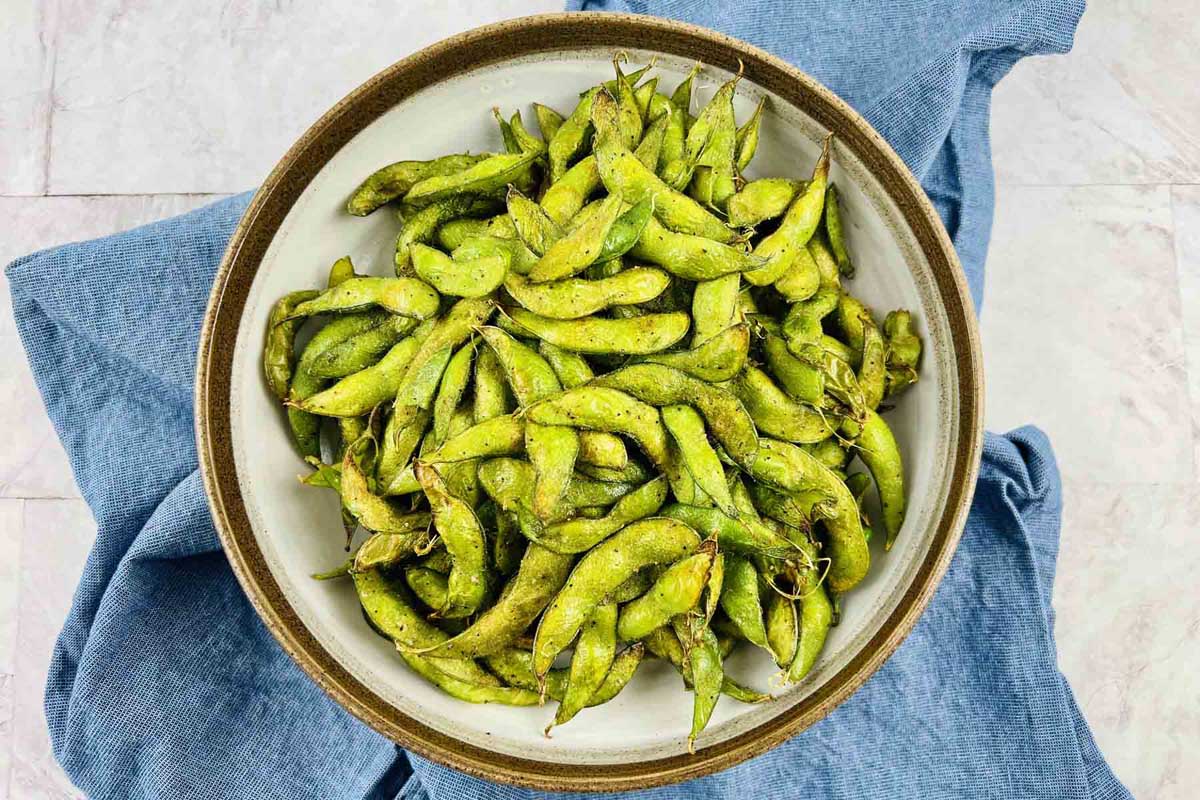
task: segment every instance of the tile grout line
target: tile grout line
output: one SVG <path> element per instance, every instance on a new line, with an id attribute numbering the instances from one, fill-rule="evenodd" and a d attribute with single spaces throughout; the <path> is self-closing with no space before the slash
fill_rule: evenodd
<path id="1" fill-rule="evenodd" d="M 44 7 L 43 20 L 43 36 L 49 39 L 41 41 L 43 48 L 49 47 L 51 51 L 51 61 L 44 143 L 44 153 L 42 175 L 42 195 L 48 194 L 50 183 L 51 155 L 53 143 L 53 130 L 56 106 L 57 63 L 59 54 L 57 43 L 58 4 L 56 2 Z M 45 29 L 46 15 L 52 15 L 48 33 Z"/>

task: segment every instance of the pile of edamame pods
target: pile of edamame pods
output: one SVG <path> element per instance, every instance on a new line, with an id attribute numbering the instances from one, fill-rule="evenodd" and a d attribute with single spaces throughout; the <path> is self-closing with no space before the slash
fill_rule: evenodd
<path id="1" fill-rule="evenodd" d="M 694 694 L 691 747 L 722 693 L 746 703 L 770 699 L 724 674 L 729 651 L 746 643 L 769 651 L 788 683 L 802 680 L 818 657 L 843 595 L 868 573 L 872 528 L 860 505 L 872 483 L 881 499 L 880 527 L 889 548 L 905 520 L 905 491 L 900 452 L 879 410 L 916 380 L 921 344 L 908 311 L 892 311 L 881 324 L 841 283 L 854 274 L 830 169 L 829 140 L 809 177 L 743 178 L 758 143 L 763 104 L 739 127 L 734 117 L 735 76 L 692 117 L 692 87 L 700 65 L 668 96 L 645 68 L 625 74 L 617 57 L 615 78 L 586 91 L 568 117 L 535 103 L 539 135 L 494 111 L 506 152 L 393 163 L 368 176 L 346 203 L 349 213 L 363 216 L 394 202 L 400 217 L 393 277 L 360 277 L 347 257 L 333 264 L 326 289 L 296 291 L 278 301 L 269 321 L 264 357 L 268 385 L 284 405 L 295 444 L 313 469 L 302 482 L 338 492 L 348 545 L 359 527 L 369 532 L 345 565 L 316 577 L 352 579 L 368 621 L 412 669 L 457 699 L 523 705 L 558 700 L 555 725 L 618 694 L 646 656 L 668 660 Z M 298 330 L 314 317 L 325 321 L 300 348 Z"/>

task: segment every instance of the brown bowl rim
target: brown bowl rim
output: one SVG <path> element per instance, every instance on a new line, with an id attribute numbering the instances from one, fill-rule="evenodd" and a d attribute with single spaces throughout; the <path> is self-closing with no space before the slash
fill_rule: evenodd
<path id="1" fill-rule="evenodd" d="M 877 670 L 912 629 L 946 571 L 966 521 L 983 443 L 981 347 L 972 303 L 954 248 L 937 214 L 903 161 L 868 123 L 837 96 L 800 70 L 745 42 L 691 24 L 644 16 L 612 13 L 576 12 L 529 16 L 488 25 L 450 37 L 388 67 L 351 92 L 310 127 L 278 163 L 256 193 L 233 234 L 216 275 L 200 336 L 195 389 L 195 421 L 200 467 L 216 527 L 233 570 L 255 609 L 282 647 L 323 690 L 355 716 L 401 746 L 427 758 L 481 778 L 538 789 L 558 791 L 614 791 L 651 787 L 702 777 L 759 755 L 822 719 Z M 305 628 L 268 569 L 241 498 L 231 438 L 230 391 L 234 345 L 248 292 L 265 251 L 296 199 L 324 164 L 357 132 L 406 97 L 427 86 L 478 67 L 536 53 L 577 49 L 585 47 L 627 48 L 656 51 L 735 71 L 741 62 L 749 79 L 805 111 L 854 153 L 880 181 L 899 208 L 931 266 L 937 291 L 947 313 L 958 377 L 958 438 L 953 460 L 951 486 L 929 550 L 910 585 L 879 631 L 849 663 L 807 699 L 749 731 L 688 754 L 622 764 L 587 765 L 538 761 L 490 751 L 457 740 L 400 712 L 351 675 Z"/>

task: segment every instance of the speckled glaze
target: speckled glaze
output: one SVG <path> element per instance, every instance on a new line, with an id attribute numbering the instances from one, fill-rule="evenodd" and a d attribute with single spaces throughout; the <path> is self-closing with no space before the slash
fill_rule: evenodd
<path id="1" fill-rule="evenodd" d="M 217 276 L 201 336 L 196 385 L 196 419 L 200 462 L 215 521 L 231 565 L 263 620 L 288 653 L 331 696 L 359 718 L 404 747 L 452 767 L 493 780 L 558 791 L 614 791 L 681 781 L 723 769 L 760 753 L 818 721 L 859 687 L 890 655 L 915 624 L 947 566 L 964 524 L 978 465 L 982 433 L 982 374 L 976 323 L 951 243 L 919 186 L 893 151 L 854 111 L 808 76 L 743 42 L 685 24 L 638 16 L 580 13 L 523 18 L 474 30 L 425 49 L 376 75 L 328 112 L 292 147 L 260 188 L 234 235 Z M 586 61 L 590 53 L 621 49 L 683 65 L 697 59 L 721 73 L 745 69 L 744 96 L 769 95 L 775 125 L 789 125 L 813 146 L 827 130 L 836 136 L 835 162 L 844 164 L 841 180 L 880 219 L 874 226 L 898 241 L 894 281 L 904 284 L 926 322 L 929 379 L 917 386 L 938 430 L 920 432 L 931 454 L 913 457 L 931 474 L 904 534 L 910 541 L 893 554 L 887 578 L 866 594 L 838 652 L 804 684 L 773 703 L 722 720 L 701 738 L 696 755 L 689 755 L 672 736 L 632 749 L 572 743 L 565 729 L 557 752 L 551 743 L 525 746 L 472 723 L 470 706 L 455 720 L 424 709 L 443 700 L 388 688 L 389 679 L 315 621 L 280 564 L 278 542 L 263 519 L 271 510 L 257 500 L 261 483 L 291 478 L 248 467 L 246 429 L 259 421 L 246 397 L 244 373 L 261 334 L 259 297 L 279 237 L 292 236 L 283 224 L 307 213 L 329 215 L 330 209 L 311 210 L 314 181 L 330 161 L 371 124 L 428 88 L 486 78 L 490 69 L 524 59 L 546 64 Z M 596 710 L 588 719 L 599 725 L 605 714 Z M 687 704 L 676 680 L 671 689 Z"/>

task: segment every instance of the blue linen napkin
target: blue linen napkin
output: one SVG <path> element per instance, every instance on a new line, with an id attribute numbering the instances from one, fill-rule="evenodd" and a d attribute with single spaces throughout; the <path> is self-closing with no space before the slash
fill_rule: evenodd
<path id="1" fill-rule="evenodd" d="M 216 264 L 249 197 L 244 194 L 173 219 L 97 241 L 64 246 L 22 258 L 8 267 L 16 321 L 46 405 L 99 530 L 51 665 L 45 707 L 56 755 L 75 783 L 93 798 L 406 798 L 413 800 L 535 797 L 535 793 L 480 781 L 399 751 L 327 698 L 282 652 L 251 609 L 220 551 L 198 475 L 192 428 L 193 367 L 200 321 Z M 1028 427 L 1003 436 L 987 435 L 979 483 L 962 543 L 940 588 L 915 630 L 877 675 L 823 722 L 764 756 L 709 778 L 628 796 L 649 798 L 940 797 L 1122 798 L 1130 796 L 1107 768 L 1056 665 L 1050 597 L 1057 553 L 1061 495 L 1050 445 L 1039 431 Z M 882 132 L 917 174 L 948 225 L 978 304 L 993 204 L 987 118 L 990 88 L 1022 55 L 1068 51 L 1083 2 L 912 0 L 875 4 L 846 0 L 673 2 L 613 4 L 606 7 L 679 17 L 739 35 L 798 64 L 845 97 Z"/>

